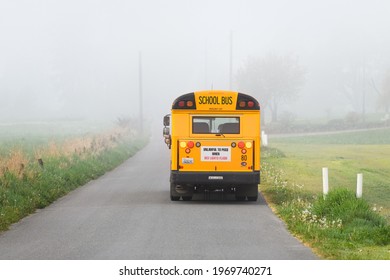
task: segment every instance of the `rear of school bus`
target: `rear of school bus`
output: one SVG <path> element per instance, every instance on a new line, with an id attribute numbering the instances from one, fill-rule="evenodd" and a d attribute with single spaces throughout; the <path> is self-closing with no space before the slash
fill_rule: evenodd
<path id="1" fill-rule="evenodd" d="M 237 92 L 211 90 L 191 93 L 180 96 L 173 103 L 169 122 L 164 120 L 164 125 L 170 125 L 170 130 L 164 127 L 164 134 L 167 143 L 171 150 L 171 174 L 170 178 L 171 188 L 171 200 L 190 200 L 195 192 L 222 190 L 228 192 L 234 192 L 237 200 L 247 200 L 255 201 L 258 197 L 258 185 L 260 181 L 260 110 L 259 103 L 251 96 Z"/>

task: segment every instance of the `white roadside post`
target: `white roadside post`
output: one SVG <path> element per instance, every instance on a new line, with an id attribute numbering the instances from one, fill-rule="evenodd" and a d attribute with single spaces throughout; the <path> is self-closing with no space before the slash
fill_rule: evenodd
<path id="1" fill-rule="evenodd" d="M 268 146 L 268 135 L 264 133 L 266 132 L 262 131 L 261 132 L 261 137 L 262 145 L 264 146 Z"/>
<path id="2" fill-rule="evenodd" d="M 328 176 L 328 169 L 327 167 L 323 167 L 322 169 L 323 185 L 323 193 L 324 199 L 328 193 L 329 189 Z"/>
<path id="3" fill-rule="evenodd" d="M 357 175 L 357 186 L 356 197 L 358 198 L 362 198 L 363 184 L 363 175 L 364 174 L 360 173 L 358 174 Z"/>

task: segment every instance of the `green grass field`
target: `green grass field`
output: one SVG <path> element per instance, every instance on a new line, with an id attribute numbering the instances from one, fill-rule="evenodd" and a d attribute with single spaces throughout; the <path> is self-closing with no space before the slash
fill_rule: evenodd
<path id="1" fill-rule="evenodd" d="M 276 138 L 270 140 L 271 146 L 280 150 L 285 154 L 285 157 L 277 159 L 271 159 L 271 161 L 286 172 L 286 179 L 298 182 L 304 186 L 304 189 L 314 193 L 320 193 L 322 190 L 322 167 L 328 167 L 329 173 L 329 189 L 343 187 L 356 191 L 357 173 L 363 173 L 363 197 L 379 211 L 390 221 L 390 129 L 369 131 L 361 132 L 344 133 L 329 135 L 307 136 L 296 137 Z"/>
<path id="2" fill-rule="evenodd" d="M 324 258 L 339 259 L 390 259 L 390 129 L 376 130 L 322 135 L 270 138 L 269 148 L 262 149 L 262 182 L 260 188 L 276 209 L 278 213 L 286 222 L 289 228 L 306 242 L 312 245 Z M 325 204 L 322 195 L 322 167 L 329 167 L 329 188 L 336 203 Z M 363 173 L 363 201 L 359 200 L 353 197 L 356 190 L 357 173 Z M 336 209 L 337 215 L 328 211 L 332 207 Z"/>

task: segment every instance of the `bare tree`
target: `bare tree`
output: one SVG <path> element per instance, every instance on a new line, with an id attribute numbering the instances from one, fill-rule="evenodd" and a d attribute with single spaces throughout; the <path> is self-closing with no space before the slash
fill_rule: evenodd
<path id="1" fill-rule="evenodd" d="M 382 109 L 384 109 L 385 113 L 390 113 L 390 70 L 388 70 L 385 75 L 384 80 L 383 78 L 382 90 L 379 94 L 378 101 L 378 107 Z"/>
<path id="2" fill-rule="evenodd" d="M 375 85 L 373 82 L 373 70 L 371 66 L 365 60 L 357 59 L 358 60 L 351 61 L 346 65 L 344 66 L 339 75 L 340 90 L 348 100 L 350 107 L 351 105 L 350 113 L 354 112 L 355 113 L 361 112 L 361 117 L 363 122 L 365 122 L 366 109 L 369 98 L 373 91 L 376 91 Z M 371 76 L 371 87 L 369 87 L 370 83 L 369 82 Z"/>
<path id="3" fill-rule="evenodd" d="M 278 120 L 278 109 L 281 104 L 289 102 L 295 99 L 304 83 L 304 78 L 305 72 L 298 62 L 297 58 L 290 55 L 283 55 L 270 54 L 260 58 L 249 58 L 241 69 L 237 72 L 237 80 L 240 90 L 246 91 L 258 97 L 263 110 L 269 108 L 272 114 L 272 123 Z M 262 116 L 262 121 L 264 124 L 264 113 Z"/>

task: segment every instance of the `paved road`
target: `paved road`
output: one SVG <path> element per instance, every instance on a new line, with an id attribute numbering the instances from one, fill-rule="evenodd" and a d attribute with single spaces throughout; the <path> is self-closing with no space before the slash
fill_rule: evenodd
<path id="1" fill-rule="evenodd" d="M 154 139 L 148 146 L 115 170 L 92 182 L 76 190 L 44 209 L 40 210 L 12 226 L 10 230 L 0 235 L 0 259 L 181 259 L 316 259 L 315 255 L 287 232 L 285 226 L 271 211 L 261 196 L 257 202 L 237 202 L 231 197 L 217 193 L 207 197 L 199 195 L 189 202 L 180 201 L 172 202 L 169 197 L 169 151 L 164 145 L 161 139 Z"/>

